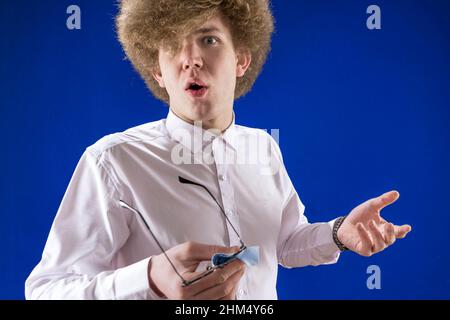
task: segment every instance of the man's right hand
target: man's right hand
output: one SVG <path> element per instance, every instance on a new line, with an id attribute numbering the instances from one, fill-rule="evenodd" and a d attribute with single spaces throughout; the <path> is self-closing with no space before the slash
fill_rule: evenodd
<path id="1" fill-rule="evenodd" d="M 234 300 L 239 281 L 245 272 L 245 264 L 238 259 L 235 260 L 221 268 L 215 270 L 210 274 L 186 287 L 182 287 L 182 281 L 175 272 L 164 254 L 160 254 L 151 258 L 148 269 L 149 283 L 155 286 L 154 290 L 159 291 L 169 299 L 187 300 L 194 299 L 208 300 L 206 299 L 216 300 L 220 299 L 229 300 Z M 225 247 L 212 245 L 208 245 L 192 242 L 186 242 L 169 249 L 166 253 L 180 274 L 188 281 L 198 276 L 202 272 L 194 272 L 201 261 L 210 260 L 213 255 L 217 253 L 234 253 L 238 251 L 240 247 Z"/>

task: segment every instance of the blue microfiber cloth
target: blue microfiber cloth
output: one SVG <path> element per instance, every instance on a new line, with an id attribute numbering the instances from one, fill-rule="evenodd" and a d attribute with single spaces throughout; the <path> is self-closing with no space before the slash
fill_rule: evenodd
<path id="1" fill-rule="evenodd" d="M 246 248 L 237 255 L 233 254 L 229 254 L 219 253 L 215 254 L 211 259 L 212 266 L 222 265 L 220 264 L 228 263 L 236 259 L 239 259 L 245 263 L 248 267 L 255 265 L 259 263 L 259 246 L 253 246 Z"/>

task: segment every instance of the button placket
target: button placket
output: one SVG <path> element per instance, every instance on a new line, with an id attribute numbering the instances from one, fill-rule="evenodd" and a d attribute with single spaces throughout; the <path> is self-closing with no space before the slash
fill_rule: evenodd
<path id="1" fill-rule="evenodd" d="M 233 214 L 235 209 L 234 203 L 233 190 L 229 180 L 227 177 L 227 169 L 226 162 L 223 161 L 225 143 L 222 139 L 215 139 L 212 146 L 216 167 L 218 178 L 219 186 L 221 194 L 223 207 L 225 213 L 228 219 L 240 235 L 240 229 L 236 214 Z M 240 246 L 241 243 L 239 238 L 228 221 L 226 221 L 227 230 L 230 242 L 230 246 Z"/>
<path id="2" fill-rule="evenodd" d="M 230 239 L 230 245 L 236 245 L 240 246 L 241 244 L 240 240 L 237 234 L 236 234 L 237 231 L 237 233 L 241 234 L 239 222 L 238 218 L 236 214 L 230 214 L 230 212 L 233 207 L 232 197 L 230 197 L 230 193 L 232 193 L 229 186 L 224 187 L 224 189 L 226 189 L 224 193 L 223 192 L 223 196 L 226 200 L 227 205 L 224 210 L 225 210 L 228 219 L 234 227 L 236 229 L 236 233 L 233 228 L 227 221 L 227 226 Z"/>

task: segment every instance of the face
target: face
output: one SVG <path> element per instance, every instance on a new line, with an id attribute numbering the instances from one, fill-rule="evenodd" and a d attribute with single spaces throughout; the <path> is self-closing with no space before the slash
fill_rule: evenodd
<path id="1" fill-rule="evenodd" d="M 161 48 L 159 52 L 159 60 L 160 70 L 152 74 L 161 86 L 166 89 L 170 98 L 170 108 L 180 117 L 189 122 L 200 121 L 206 129 L 215 128 L 223 130 L 231 123 L 236 82 L 236 78 L 244 75 L 250 64 L 251 60 L 250 54 L 242 50 L 235 50 L 230 31 L 220 16 L 216 16 L 184 38 L 180 51 L 173 55 Z"/>

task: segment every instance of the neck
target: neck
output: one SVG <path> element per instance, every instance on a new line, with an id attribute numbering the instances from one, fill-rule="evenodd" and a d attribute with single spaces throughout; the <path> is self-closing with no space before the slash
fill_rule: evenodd
<path id="1" fill-rule="evenodd" d="M 221 133 L 225 132 L 228 127 L 232 124 L 233 120 L 233 111 L 231 110 L 228 112 L 222 114 L 217 117 L 209 119 L 191 119 L 180 113 L 171 108 L 171 111 L 177 116 L 183 120 L 194 125 L 195 122 L 201 121 L 202 127 L 204 130 L 213 129 L 219 130 Z"/>

